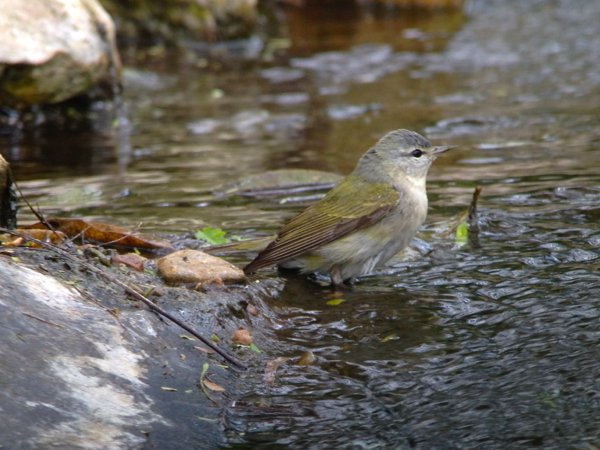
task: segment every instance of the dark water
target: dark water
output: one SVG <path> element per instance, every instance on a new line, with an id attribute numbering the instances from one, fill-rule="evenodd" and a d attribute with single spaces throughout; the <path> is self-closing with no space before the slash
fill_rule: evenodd
<path id="1" fill-rule="evenodd" d="M 292 37 L 286 56 L 259 63 L 226 61 L 220 68 L 204 67 L 203 59 L 154 58 L 127 72 L 125 102 L 116 126 L 99 107 L 98 118 L 77 132 L 47 130 L 2 136 L 2 153 L 12 159 L 25 192 L 48 212 L 117 222 L 152 232 L 182 234 L 210 224 L 244 236 L 271 232 L 298 209 L 297 205 L 245 198 L 215 198 L 210 189 L 246 175 L 279 168 L 314 168 L 347 174 L 360 154 L 385 132 L 400 127 L 421 131 L 435 142 L 460 146 L 437 161 L 429 177 L 430 215 L 417 247 L 421 252 L 359 282 L 352 291 L 336 294 L 314 282 L 289 277 L 268 302 L 271 309 L 255 331 L 262 353 L 253 371 L 240 379 L 241 395 L 231 402 L 224 419 L 224 430 L 231 448 L 507 448 L 595 449 L 600 447 L 600 192 L 600 2 L 585 1 L 533 1 L 468 1 L 464 12 L 417 15 L 351 10 L 343 14 L 291 12 L 287 25 Z M 451 235 L 440 233 L 468 205 L 474 187 L 481 184 L 479 246 L 455 246 Z M 273 383 L 263 381 L 264 364 L 275 357 L 297 357 L 309 350 L 317 357 L 313 366 L 282 365 Z M 325 303 L 334 297 L 346 300 L 336 307 Z M 23 211 L 21 221 L 34 220 Z"/>

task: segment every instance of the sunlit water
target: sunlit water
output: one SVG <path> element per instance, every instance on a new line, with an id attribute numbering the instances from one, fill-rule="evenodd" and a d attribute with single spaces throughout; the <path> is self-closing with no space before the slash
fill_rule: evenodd
<path id="1" fill-rule="evenodd" d="M 600 77 L 600 3 L 589 1 L 531 1 L 523 2 L 469 2 L 465 13 L 415 17 L 355 15 L 349 27 L 340 26 L 348 17 L 327 16 L 324 27 L 306 27 L 304 35 L 295 35 L 289 57 L 274 63 L 241 63 L 215 71 L 180 62 L 127 71 L 125 107 L 118 126 L 97 122 L 89 133 L 4 136 L 2 153 L 12 158 L 26 194 L 50 213 L 84 216 L 180 237 L 204 225 L 219 226 L 235 234 L 256 235 L 272 232 L 298 209 L 298 205 L 246 198 L 219 198 L 211 193 L 215 186 L 270 169 L 311 167 L 346 174 L 362 152 L 386 131 L 404 126 L 424 133 L 435 142 L 459 146 L 436 162 L 429 179 L 430 212 L 419 255 L 359 281 L 350 292 L 336 293 L 316 282 L 291 277 L 268 302 L 271 309 L 256 342 L 263 351 L 252 371 L 240 379 L 241 392 L 228 406 L 223 425 L 230 446 L 237 448 L 514 448 L 591 449 L 600 447 Z M 453 236 L 434 232 L 466 208 L 475 185 L 483 185 L 479 208 L 479 246 L 455 246 Z M 264 363 L 279 356 L 296 358 L 310 350 L 317 357 L 314 366 L 281 365 L 272 384 L 263 380 Z M 289 30 L 296 33 L 306 19 L 297 13 L 290 16 Z M 326 28 L 340 31 L 338 38 L 319 40 Z M 345 301 L 336 307 L 325 303 L 334 297 Z M 69 165 L 56 154 L 77 160 Z M 23 211 L 21 221 L 34 220 Z"/>

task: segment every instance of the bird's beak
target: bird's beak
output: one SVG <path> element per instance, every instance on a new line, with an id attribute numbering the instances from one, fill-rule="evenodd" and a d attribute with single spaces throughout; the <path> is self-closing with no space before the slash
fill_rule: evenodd
<path id="1" fill-rule="evenodd" d="M 434 147 L 432 151 L 432 154 L 437 155 L 445 152 L 453 148 L 455 148 L 455 146 L 437 146 L 439 147 Z"/>

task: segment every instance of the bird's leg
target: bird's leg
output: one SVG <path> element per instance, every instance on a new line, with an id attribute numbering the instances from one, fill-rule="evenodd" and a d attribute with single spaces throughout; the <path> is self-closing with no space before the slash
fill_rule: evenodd
<path id="1" fill-rule="evenodd" d="M 333 266 L 329 275 L 331 278 L 331 283 L 333 287 L 338 288 L 347 288 L 352 286 L 353 279 L 349 278 L 343 279 L 342 276 L 342 269 L 338 266 Z"/>
<path id="2" fill-rule="evenodd" d="M 334 265 L 331 270 L 330 273 L 331 280 L 334 287 L 342 287 L 346 286 L 344 282 L 345 281 L 342 277 L 341 270 L 340 266 L 336 265 Z"/>

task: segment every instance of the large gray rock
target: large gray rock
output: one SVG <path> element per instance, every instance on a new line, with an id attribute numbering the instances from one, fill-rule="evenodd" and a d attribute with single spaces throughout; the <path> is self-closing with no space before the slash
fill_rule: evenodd
<path id="1" fill-rule="evenodd" d="M 169 422 L 154 411 L 153 401 L 146 392 L 144 361 L 145 355 L 129 344 L 119 320 L 79 294 L 50 277 L 10 262 L 0 257 L 0 342 L 0 378 L 2 382 L 0 393 L 0 433 L 4 448 L 34 449 L 39 448 L 87 449 L 135 448 L 147 441 L 142 429 L 151 428 L 153 424 Z"/>
<path id="2" fill-rule="evenodd" d="M 155 292 L 147 294 L 164 309 L 204 336 L 216 335 L 221 338 L 220 347 L 242 361 L 256 353 L 235 347 L 229 337 L 239 328 L 251 329 L 262 340 L 261 329 L 242 317 L 250 300 L 260 312 L 267 307 L 253 292 L 260 292 L 263 285 L 224 289 L 204 293 L 185 288 L 163 286 L 154 273 L 131 271 L 116 267 L 102 268 L 106 276 L 98 276 L 89 268 L 95 261 L 63 256 L 52 250 L 2 247 L 0 252 L 0 447 L 8 449 L 114 450 L 150 448 L 176 450 L 224 448 L 225 442 L 222 420 L 230 399 L 235 399 L 241 387 L 248 389 L 248 381 L 233 367 L 222 366 L 223 360 L 216 354 L 207 354 L 206 349 L 187 332 L 132 300 L 115 280 L 140 288 L 155 287 Z M 200 382 L 201 373 L 227 393 L 208 393 Z"/>
<path id="3" fill-rule="evenodd" d="M 0 0 L 0 86 L 0 101 L 13 105 L 26 105 L 60 102 L 87 91 L 101 81 L 109 78 L 112 67 L 117 72 L 121 69 L 115 42 L 115 29 L 111 18 L 96 0 Z"/>

